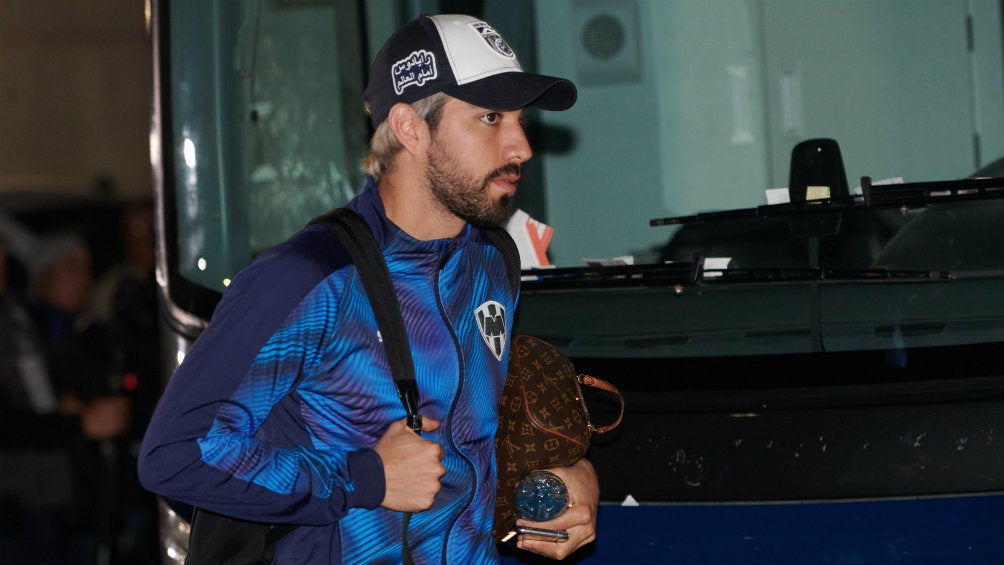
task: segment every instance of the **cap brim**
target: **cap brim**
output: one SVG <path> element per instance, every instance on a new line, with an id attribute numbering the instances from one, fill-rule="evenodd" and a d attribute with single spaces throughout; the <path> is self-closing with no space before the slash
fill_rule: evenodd
<path id="1" fill-rule="evenodd" d="M 572 107 L 577 99 L 577 91 L 572 82 L 561 78 L 522 72 L 508 72 L 494 75 L 477 81 L 462 85 L 455 85 L 442 89 L 447 94 L 474 105 L 495 110 L 512 110 L 532 106 L 547 110 L 560 111 Z"/>

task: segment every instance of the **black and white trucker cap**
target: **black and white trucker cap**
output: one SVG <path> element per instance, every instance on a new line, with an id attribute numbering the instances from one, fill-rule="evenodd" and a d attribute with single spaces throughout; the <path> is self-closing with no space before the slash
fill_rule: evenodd
<path id="1" fill-rule="evenodd" d="M 503 111 L 532 106 L 547 110 L 565 110 L 574 105 L 577 95 L 575 86 L 566 79 L 524 72 L 514 52 L 500 34 L 487 23 L 467 15 L 422 15 L 393 34 L 378 53 L 371 67 L 370 79 L 362 97 L 370 112 L 373 126 L 378 126 L 387 116 L 391 107 L 398 102 L 411 103 L 440 92 L 481 107 Z"/>

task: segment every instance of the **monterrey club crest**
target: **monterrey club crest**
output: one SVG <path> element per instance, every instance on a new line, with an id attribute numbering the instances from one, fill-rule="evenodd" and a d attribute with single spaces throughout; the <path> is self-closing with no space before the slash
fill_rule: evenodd
<path id="1" fill-rule="evenodd" d="M 499 303 L 495 301 L 486 301 L 475 310 L 475 317 L 484 341 L 497 359 L 501 361 L 502 356 L 506 346 L 506 331 L 505 308 Z"/>
<path id="2" fill-rule="evenodd" d="M 484 22 L 477 22 L 470 25 L 478 32 L 491 48 L 501 55 L 508 58 L 515 58 L 514 52 L 498 32 L 495 31 L 491 26 Z"/>

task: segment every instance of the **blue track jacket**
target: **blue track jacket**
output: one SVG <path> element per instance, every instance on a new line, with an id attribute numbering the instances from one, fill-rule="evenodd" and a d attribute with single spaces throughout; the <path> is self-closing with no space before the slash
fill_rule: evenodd
<path id="1" fill-rule="evenodd" d="M 312 225 L 264 253 L 232 280 L 207 327 L 173 375 L 153 416 L 142 445 L 138 471 L 145 487 L 166 497 L 224 514 L 255 521 L 302 524 L 277 544 L 278 565 L 401 563 L 402 514 L 379 507 L 385 492 L 383 467 L 373 447 L 391 423 L 405 417 L 370 305 L 356 271 L 336 237 L 321 225 Z M 496 564 L 499 558 L 490 532 L 494 506 L 495 470 L 493 440 L 497 425 L 497 408 L 504 383 L 516 302 L 503 258 L 483 232 L 470 226 L 455 238 L 419 242 L 388 221 L 372 178 L 363 192 L 348 205 L 365 219 L 383 250 L 402 308 L 417 373 L 421 414 L 443 422 L 439 429 L 424 436 L 444 446 L 446 474 L 432 508 L 412 515 L 407 538 L 417 563 Z"/>

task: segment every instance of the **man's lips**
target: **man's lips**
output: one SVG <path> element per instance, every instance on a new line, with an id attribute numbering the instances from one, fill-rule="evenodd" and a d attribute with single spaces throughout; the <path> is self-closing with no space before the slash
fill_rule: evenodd
<path id="1" fill-rule="evenodd" d="M 520 179 L 520 175 L 499 175 L 492 178 L 492 182 L 501 186 L 509 191 L 515 191 L 518 183 Z"/>

